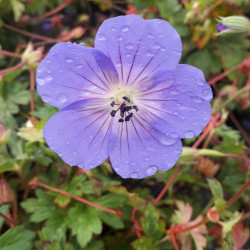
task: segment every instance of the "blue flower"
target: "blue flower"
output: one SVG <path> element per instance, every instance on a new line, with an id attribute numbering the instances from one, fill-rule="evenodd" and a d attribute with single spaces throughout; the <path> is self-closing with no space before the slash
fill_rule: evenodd
<path id="1" fill-rule="evenodd" d="M 198 69 L 188 65 L 178 64 L 181 56 L 182 46 L 180 36 L 170 24 L 163 20 L 145 20 L 135 15 L 115 17 L 104 21 L 97 33 L 95 41 L 95 48 L 90 48 L 75 44 L 65 43 L 59 43 L 53 47 L 37 69 L 37 90 L 43 101 L 62 110 L 51 117 L 44 128 L 44 136 L 51 150 L 55 151 L 65 162 L 72 166 L 77 166 L 86 170 L 91 169 L 99 165 L 109 157 L 114 170 L 123 178 L 141 178 L 155 174 L 157 170 L 168 170 L 176 163 L 182 152 L 181 138 L 190 138 L 199 134 L 210 119 L 212 92 L 205 80 L 203 73 Z"/>

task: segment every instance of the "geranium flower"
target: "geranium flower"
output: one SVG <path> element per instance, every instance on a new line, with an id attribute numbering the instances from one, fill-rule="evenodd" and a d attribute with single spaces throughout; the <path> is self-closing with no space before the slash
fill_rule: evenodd
<path id="1" fill-rule="evenodd" d="M 181 138 L 190 138 L 199 134 L 210 119 L 211 113 L 210 102 L 212 98 L 211 88 L 207 85 L 203 73 L 197 68 L 187 65 L 178 64 L 181 56 L 182 46 L 180 37 L 176 30 L 167 22 L 163 20 L 145 20 L 135 15 L 115 17 L 104 21 L 97 33 L 95 41 L 95 48 L 90 48 L 75 44 L 67 43 L 56 44 L 41 63 L 37 70 L 37 90 L 43 101 L 62 110 L 55 114 L 47 123 L 44 128 L 44 136 L 51 150 L 55 151 L 67 164 L 87 170 L 98 166 L 109 157 L 114 170 L 123 178 L 141 178 L 152 175 L 158 170 L 167 170 L 173 166 L 182 153 L 182 147 Z"/>

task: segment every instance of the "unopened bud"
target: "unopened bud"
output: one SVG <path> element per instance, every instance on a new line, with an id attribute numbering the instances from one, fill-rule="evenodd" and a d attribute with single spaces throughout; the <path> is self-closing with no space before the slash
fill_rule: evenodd
<path id="1" fill-rule="evenodd" d="M 238 33 L 250 33 L 250 21 L 246 17 L 240 16 L 230 16 L 228 17 L 220 17 L 218 20 L 219 22 L 216 27 L 219 34 L 217 35 L 225 34 L 225 33 L 229 34 Z"/>
<path id="2" fill-rule="evenodd" d="M 23 54 L 22 55 L 22 61 L 26 62 L 29 67 L 35 68 L 37 66 L 39 61 L 42 57 L 44 49 L 43 47 L 40 47 L 35 50 L 34 51 L 34 47 L 32 43 L 28 43 L 28 44 Z"/>
<path id="3" fill-rule="evenodd" d="M 0 203 L 1 205 L 4 204 L 12 203 L 14 200 L 14 193 L 10 187 L 6 180 L 1 178 L 0 181 Z"/>
<path id="4" fill-rule="evenodd" d="M 200 173 L 201 174 L 207 178 L 211 178 L 212 177 L 216 174 L 220 167 L 220 165 L 219 164 L 215 164 L 212 160 L 208 158 L 202 157 L 199 162 L 198 169 Z"/>

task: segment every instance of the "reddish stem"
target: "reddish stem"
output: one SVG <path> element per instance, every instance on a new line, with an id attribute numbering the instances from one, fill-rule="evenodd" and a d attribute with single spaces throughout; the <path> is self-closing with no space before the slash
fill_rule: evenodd
<path id="1" fill-rule="evenodd" d="M 74 1 L 72 0 L 66 0 L 65 2 L 53 9 L 49 11 L 38 17 L 33 18 L 32 21 L 39 21 L 58 12 L 66 7 Z"/>
<path id="2" fill-rule="evenodd" d="M 2 75 L 6 73 L 7 72 L 9 72 L 17 69 L 20 68 L 26 64 L 26 62 L 20 62 L 20 63 L 12 67 L 7 68 L 2 70 L 0 70 L 0 75 Z"/>
<path id="3" fill-rule="evenodd" d="M 219 75 L 215 77 L 209 81 L 208 82 L 209 85 L 213 85 L 214 84 L 218 81 L 222 79 L 229 74 L 242 66 L 243 62 L 239 64 L 226 71 Z"/>
<path id="4" fill-rule="evenodd" d="M 119 215 L 121 214 L 112 209 L 107 208 L 102 206 L 89 201 L 80 197 L 73 195 L 62 190 L 57 189 L 44 184 L 40 182 L 37 185 L 44 188 L 69 197 L 76 200 L 80 202 L 96 208 L 109 213 L 117 215 L 121 216 Z"/>
<path id="5" fill-rule="evenodd" d="M 174 246 L 175 250 L 179 250 L 179 248 L 175 238 L 174 228 L 172 225 L 171 227 L 167 232 L 169 235 Z"/>
<path id="6" fill-rule="evenodd" d="M 162 190 L 153 203 L 154 206 L 156 206 L 159 201 L 160 201 L 167 191 L 169 187 L 172 183 L 180 171 L 182 167 L 182 165 L 179 165 L 176 170 L 175 172 L 169 181 Z"/>
<path id="7" fill-rule="evenodd" d="M 31 93 L 30 94 L 31 96 L 30 109 L 32 113 L 35 109 L 34 93 L 35 89 L 35 79 L 34 81 L 35 77 L 34 71 L 33 69 L 29 69 L 30 77 L 30 89 Z"/>
<path id="8" fill-rule="evenodd" d="M 135 215 L 137 210 L 136 206 L 135 208 L 133 208 L 131 215 L 131 222 L 134 223 L 135 221 Z"/>
<path id="9" fill-rule="evenodd" d="M 2 24 L 3 27 L 16 32 L 32 38 L 46 41 L 53 41 L 55 40 L 48 37 L 43 36 L 36 34 L 26 31 L 20 29 L 10 25 L 3 23 L 5 24 Z"/>
<path id="10" fill-rule="evenodd" d="M 176 234 L 186 232 L 191 230 L 207 222 L 208 221 L 208 217 L 203 218 L 200 222 L 199 222 L 189 227 L 181 229 L 178 229 L 178 231 L 176 230 L 175 232 Z"/>
<path id="11" fill-rule="evenodd" d="M 1 54 L 13 57 L 21 58 L 22 56 L 22 55 L 15 53 L 7 51 L 1 50 L 0 48 L 0 54 Z"/>
<path id="12" fill-rule="evenodd" d="M 250 180 L 246 183 L 245 184 L 231 199 L 227 201 L 227 206 L 229 206 L 236 201 L 239 197 L 250 185 Z"/>
<path id="13" fill-rule="evenodd" d="M 6 221 L 10 226 L 12 228 L 16 227 L 15 226 L 14 222 L 1 212 L 0 213 L 0 217 L 1 217 L 6 220 Z"/>

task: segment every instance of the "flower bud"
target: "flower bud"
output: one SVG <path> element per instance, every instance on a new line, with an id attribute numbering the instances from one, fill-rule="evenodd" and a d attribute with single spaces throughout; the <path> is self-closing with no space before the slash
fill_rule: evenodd
<path id="1" fill-rule="evenodd" d="M 211 159 L 202 157 L 199 162 L 198 169 L 200 173 L 201 174 L 207 178 L 211 178 L 212 177 L 216 174 L 219 169 L 220 165 L 219 164 L 215 164 Z"/>
<path id="2" fill-rule="evenodd" d="M 226 33 L 230 34 L 237 33 L 250 33 L 250 22 L 246 17 L 240 16 L 231 16 L 227 17 L 220 17 L 218 20 L 219 22 L 216 27 L 219 34 L 223 34 Z"/>
<path id="3" fill-rule="evenodd" d="M 12 190 L 6 180 L 1 178 L 0 181 L 0 202 L 1 206 L 3 204 L 12 203 L 14 200 L 14 194 Z"/>
<path id="4" fill-rule="evenodd" d="M 35 50 L 34 51 L 34 47 L 32 43 L 28 43 L 28 44 L 25 50 L 22 55 L 22 61 L 26 62 L 28 66 L 34 68 L 38 66 L 38 62 L 42 57 L 44 48 L 42 47 L 40 47 Z"/>

